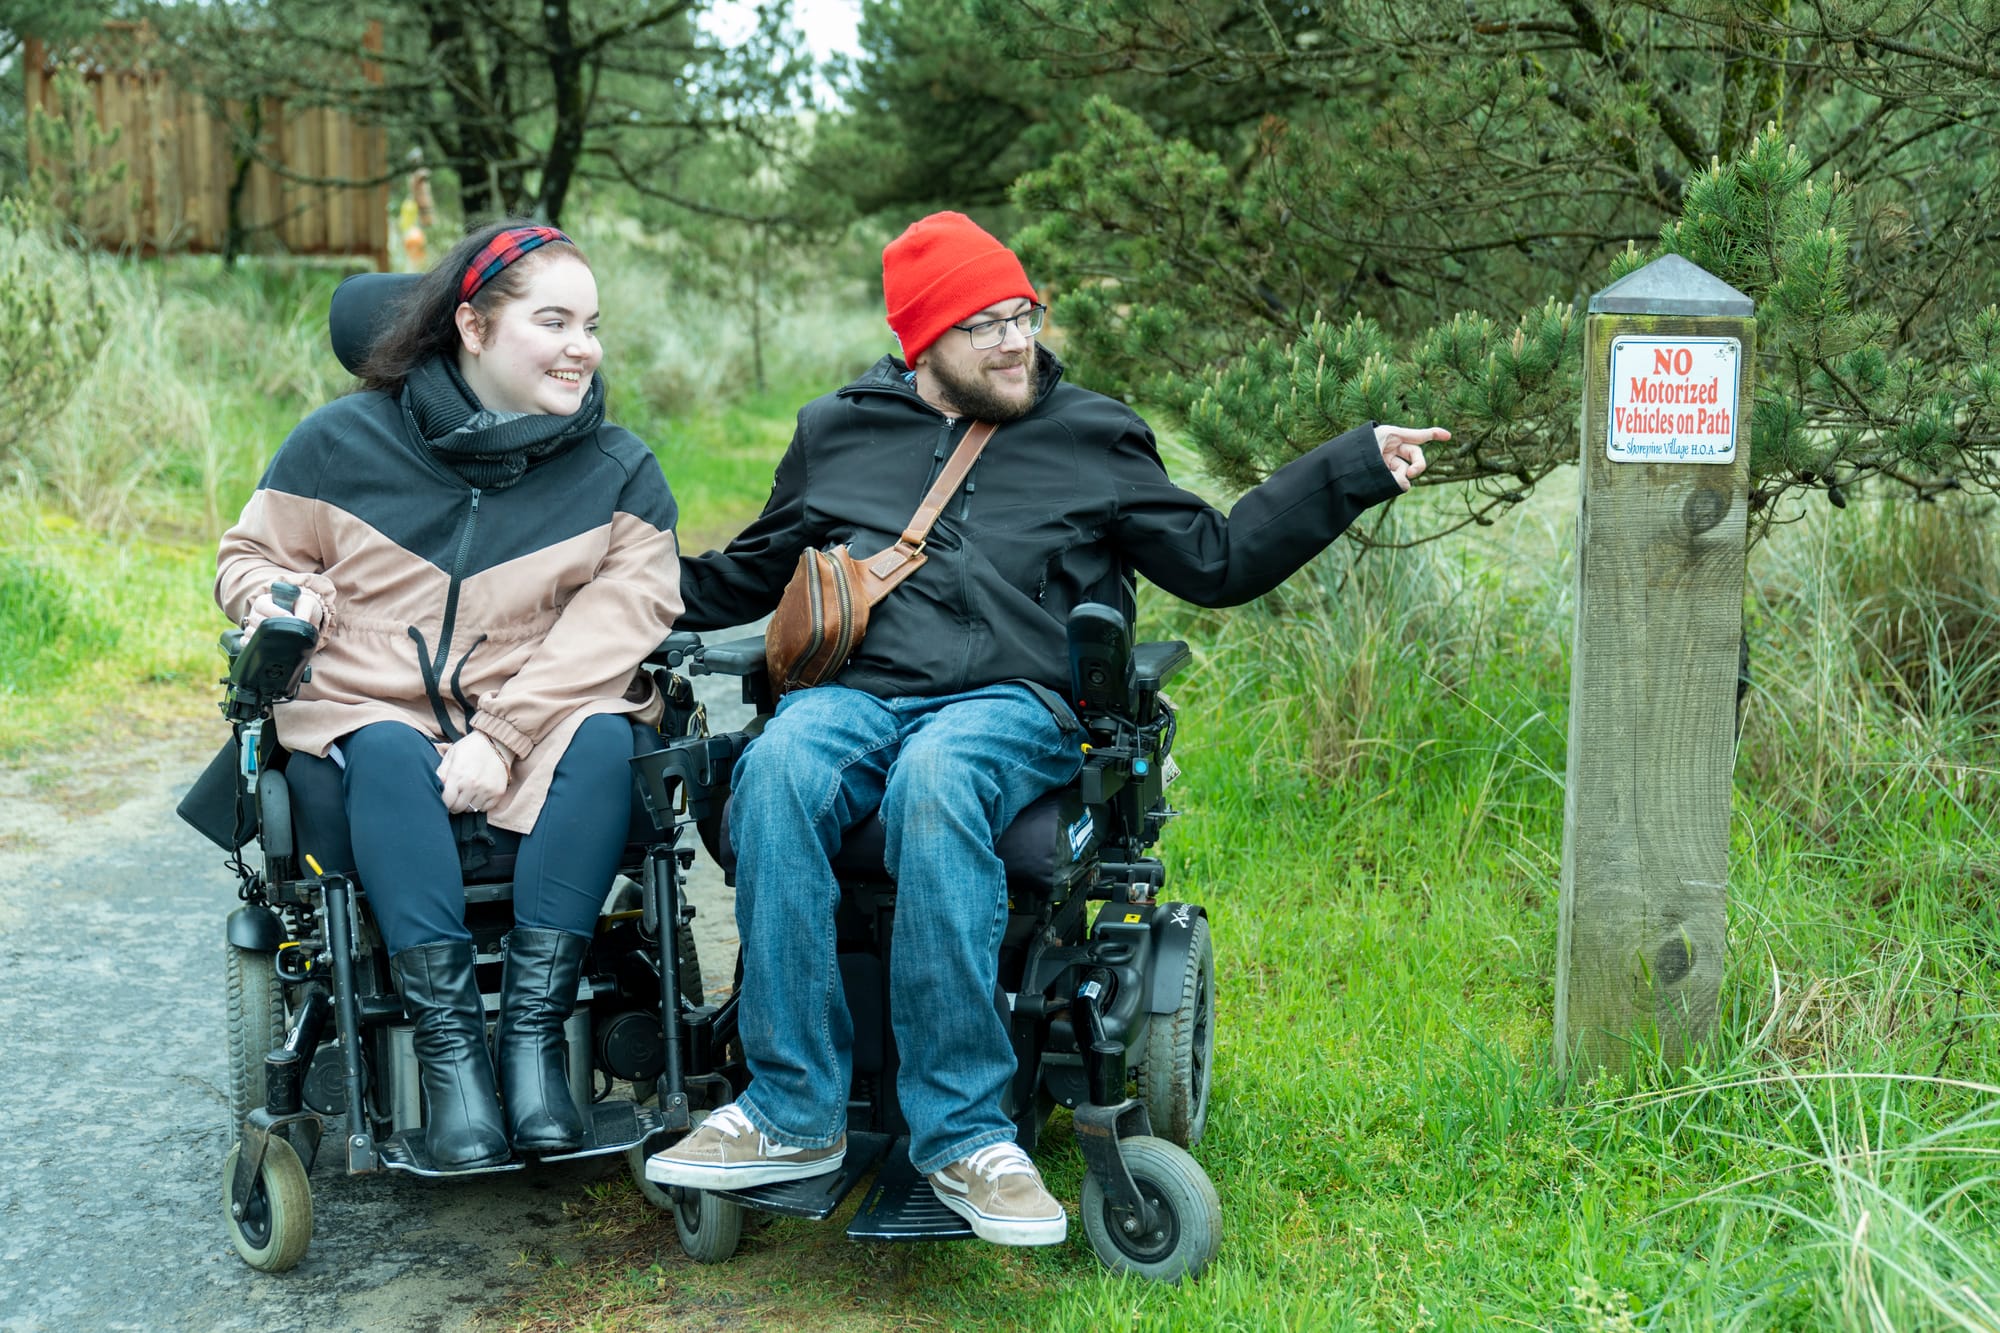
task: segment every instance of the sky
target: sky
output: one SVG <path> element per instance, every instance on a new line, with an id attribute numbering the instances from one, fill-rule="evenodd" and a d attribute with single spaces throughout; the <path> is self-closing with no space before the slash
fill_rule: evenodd
<path id="1" fill-rule="evenodd" d="M 793 21 L 804 35 L 814 61 L 823 61 L 833 54 L 859 54 L 856 34 L 862 0 L 792 0 Z M 756 0 L 717 0 L 702 20 L 703 26 L 726 41 L 755 25 Z"/>

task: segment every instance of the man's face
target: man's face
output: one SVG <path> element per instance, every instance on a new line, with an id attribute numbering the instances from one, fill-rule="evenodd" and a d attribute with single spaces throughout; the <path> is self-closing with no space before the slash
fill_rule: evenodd
<path id="1" fill-rule="evenodd" d="M 955 322 L 961 327 L 948 329 L 918 360 L 918 389 L 924 398 L 946 413 L 1002 424 L 1024 417 L 1036 401 L 1036 339 L 1007 324 L 999 345 L 975 350 L 965 329 L 989 321 L 1006 320 L 1031 310 L 1034 303 L 1024 296 L 1000 302 Z"/>

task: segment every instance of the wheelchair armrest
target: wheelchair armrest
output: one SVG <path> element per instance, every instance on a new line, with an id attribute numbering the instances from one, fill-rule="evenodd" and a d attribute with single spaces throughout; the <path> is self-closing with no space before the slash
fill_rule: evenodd
<path id="1" fill-rule="evenodd" d="M 729 789 L 734 765 L 751 738 L 745 733 L 735 732 L 709 736 L 680 737 L 653 751 L 634 755 L 630 760 L 644 805 L 659 831 L 671 831 L 681 819 L 696 823 L 720 814 Z"/>
<path id="2" fill-rule="evenodd" d="M 741 638 L 722 643 L 705 643 L 696 632 L 675 630 L 645 659 L 648 666 L 669 671 L 685 671 L 689 676 L 722 675 L 742 678 L 742 699 L 762 714 L 773 712 L 776 702 L 765 665 L 763 638 L 757 637 Z"/>
<path id="3" fill-rule="evenodd" d="M 706 645 L 700 655 L 695 670 L 697 674 L 717 674 L 743 677 L 765 670 L 764 640 L 760 637 L 748 637 L 720 644 Z"/>
<path id="4" fill-rule="evenodd" d="M 1184 641 L 1160 641 L 1141 643 L 1133 651 L 1134 688 L 1141 693 L 1156 693 L 1162 685 L 1191 661 L 1191 652 Z"/>
<path id="5" fill-rule="evenodd" d="M 646 657 L 644 664 L 648 666 L 663 667 L 669 670 L 679 670 L 690 658 L 699 659 L 704 647 L 700 636 L 692 631 L 674 631 Z"/>

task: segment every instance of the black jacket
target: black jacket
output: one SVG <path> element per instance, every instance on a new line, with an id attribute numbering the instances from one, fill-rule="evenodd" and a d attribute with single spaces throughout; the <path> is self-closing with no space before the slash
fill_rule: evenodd
<path id="1" fill-rule="evenodd" d="M 866 638 L 837 681 L 879 696 L 940 696 L 1007 680 L 1029 680 L 1068 695 L 1065 617 L 1085 600 L 1123 606 L 1122 569 L 1127 564 L 1170 593 L 1203 606 L 1235 605 L 1271 590 L 1342 532 L 1364 509 L 1400 493 L 1367 427 L 1357 428 L 1296 459 L 1239 499 L 1227 516 L 1167 477 L 1149 429 L 1133 410 L 1112 399 L 1062 382 L 1060 361 L 1042 349 L 1038 400 L 1028 416 L 998 428 L 957 498 L 948 505 L 927 541 L 927 562 L 872 610 Z M 900 360 L 886 356 L 854 383 L 805 405 L 762 514 L 724 550 L 682 559 L 683 628 L 709 630 L 751 623 L 774 609 L 803 549 L 845 543 L 860 557 L 893 544 L 971 421 L 948 419 L 917 395 Z"/>

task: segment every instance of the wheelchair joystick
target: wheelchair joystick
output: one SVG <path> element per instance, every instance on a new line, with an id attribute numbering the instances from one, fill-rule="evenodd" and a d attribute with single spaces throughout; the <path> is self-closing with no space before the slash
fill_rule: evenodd
<path id="1" fill-rule="evenodd" d="M 1130 710 L 1133 688 L 1131 635 L 1124 616 L 1112 607 L 1098 603 L 1084 603 L 1071 610 L 1066 626 L 1068 641 L 1073 702 L 1088 712 L 1123 714 Z"/>

